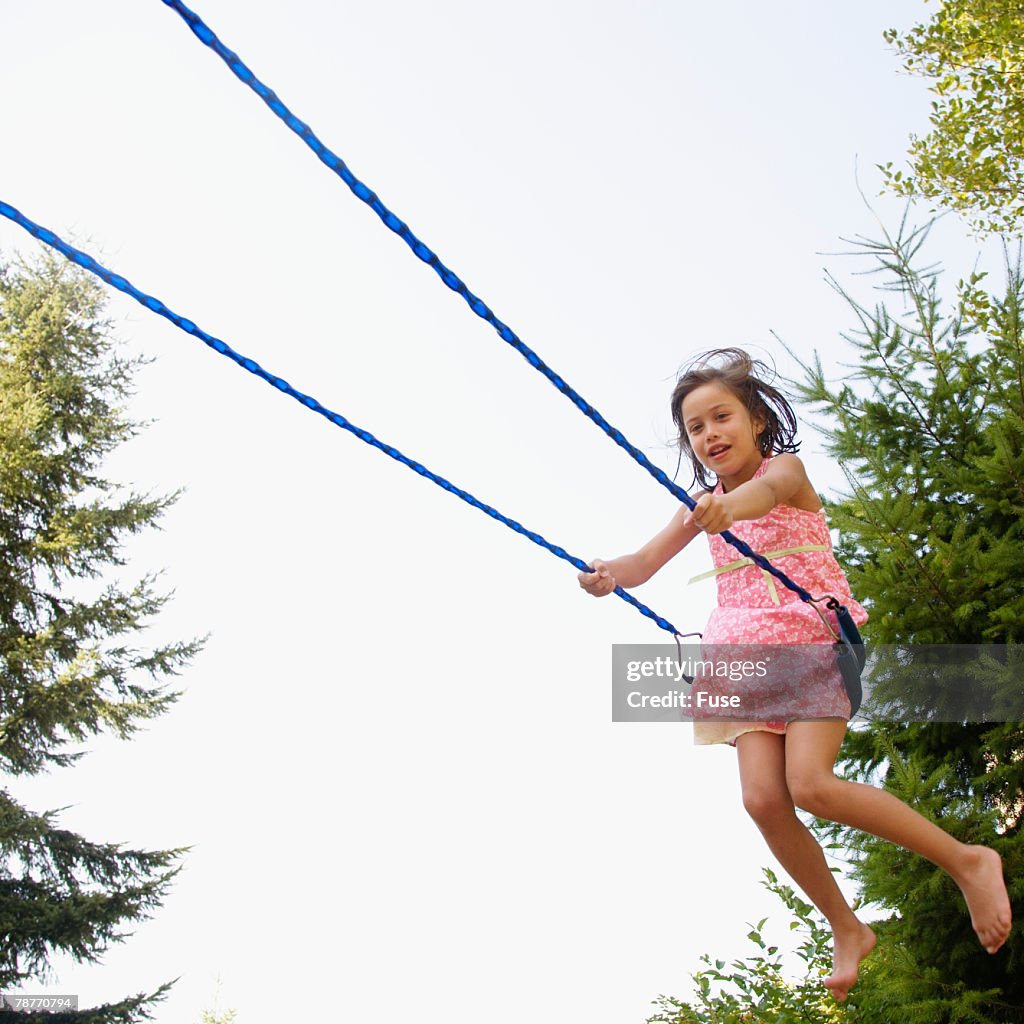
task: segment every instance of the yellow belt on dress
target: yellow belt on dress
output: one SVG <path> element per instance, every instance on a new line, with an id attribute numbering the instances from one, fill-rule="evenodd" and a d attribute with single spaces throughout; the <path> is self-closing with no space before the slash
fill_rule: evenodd
<path id="1" fill-rule="evenodd" d="M 748 566 L 756 563 L 749 557 L 744 557 L 735 561 L 719 566 L 712 570 L 696 575 L 688 581 L 690 584 Z M 764 553 L 763 557 L 771 559 L 792 554 L 814 551 L 830 551 L 829 545 L 809 544 Z M 763 569 L 761 570 L 768 584 L 773 603 L 779 606 L 780 602 L 773 575 Z"/>

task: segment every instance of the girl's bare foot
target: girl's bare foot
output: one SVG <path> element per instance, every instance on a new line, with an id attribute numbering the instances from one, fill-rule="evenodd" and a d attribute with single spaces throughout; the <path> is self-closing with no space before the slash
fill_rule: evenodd
<path id="1" fill-rule="evenodd" d="M 835 999 L 840 1002 L 845 1001 L 849 990 L 857 980 L 859 964 L 873 949 L 877 941 L 875 934 L 871 928 L 856 919 L 852 927 L 833 931 L 833 972 L 824 982 L 825 986 L 831 990 Z"/>
<path id="2" fill-rule="evenodd" d="M 984 948 L 990 953 L 995 953 L 1005 942 L 1010 932 L 1012 920 L 1010 903 L 1003 877 L 1001 856 L 994 850 L 983 846 L 971 845 L 965 857 L 966 865 L 961 875 L 956 879 L 966 899 L 973 926 Z"/>

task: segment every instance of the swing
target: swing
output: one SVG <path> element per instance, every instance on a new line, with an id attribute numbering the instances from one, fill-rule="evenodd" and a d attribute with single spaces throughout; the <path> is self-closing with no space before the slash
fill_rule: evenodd
<path id="1" fill-rule="evenodd" d="M 696 501 L 656 466 L 531 349 L 424 244 L 412 233 L 407 224 L 386 208 L 377 195 L 355 177 L 343 161 L 324 144 L 306 123 L 297 118 L 271 89 L 258 79 L 237 54 L 226 47 L 196 13 L 177 0 L 162 1 L 184 19 L 197 38 L 215 52 L 242 82 L 254 91 L 290 130 L 377 215 L 388 228 L 401 237 L 420 260 L 432 267 L 447 287 L 461 295 L 472 311 L 493 326 L 498 334 L 648 472 L 692 510 Z M 347 420 L 231 348 L 225 342 L 206 333 L 192 321 L 173 312 L 164 303 L 134 287 L 127 279 L 110 271 L 92 257 L 68 244 L 53 232 L 37 224 L 6 203 L 0 201 L 0 214 L 18 224 L 38 239 L 215 350 L 334 423 L 556 555 L 582 571 L 593 572 L 588 564 L 505 516 Z M 862 692 L 860 680 L 865 661 L 864 643 L 847 609 L 832 595 L 815 598 L 741 540 L 725 530 L 721 537 L 815 608 L 833 639 L 837 659 L 854 715 L 860 705 Z M 676 638 L 677 647 L 681 637 L 701 635 L 697 633 L 681 634 L 673 625 L 617 585 L 615 593 Z M 838 635 L 817 605 L 827 597 L 826 607 L 837 615 Z"/>

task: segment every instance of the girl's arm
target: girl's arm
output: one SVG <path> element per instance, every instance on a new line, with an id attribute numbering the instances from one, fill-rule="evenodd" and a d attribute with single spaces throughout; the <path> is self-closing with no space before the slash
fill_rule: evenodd
<path id="1" fill-rule="evenodd" d="M 707 493 L 697 501 L 695 509 L 686 518 L 688 523 L 708 533 L 719 533 L 730 528 L 733 522 L 760 518 L 780 503 L 792 503 L 803 493 L 814 495 L 813 490 L 801 460 L 795 454 L 786 453 L 775 456 L 761 477 L 747 481 L 726 494 L 718 495 Z"/>
<path id="2" fill-rule="evenodd" d="M 686 522 L 691 511 L 683 504 L 665 528 L 636 552 L 607 561 L 595 559 L 590 562 L 595 571 L 591 573 L 580 573 L 578 579 L 581 587 L 593 596 L 604 596 L 614 590 L 617 584 L 628 590 L 647 581 L 701 532 L 698 524 Z"/>

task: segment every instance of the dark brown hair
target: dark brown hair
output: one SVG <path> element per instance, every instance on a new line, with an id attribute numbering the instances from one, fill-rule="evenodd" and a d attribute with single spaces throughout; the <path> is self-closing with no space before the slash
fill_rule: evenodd
<path id="1" fill-rule="evenodd" d="M 797 452 L 800 446 L 795 440 L 797 424 L 793 409 L 784 395 L 764 378 L 775 377 L 774 371 L 762 361 L 753 359 L 740 348 L 724 348 L 701 353 L 684 368 L 673 391 L 671 402 L 672 417 L 677 428 L 680 457 L 685 454 L 693 467 L 695 481 L 707 490 L 713 487 L 705 468 L 696 457 L 685 430 L 682 409 L 684 398 L 703 384 L 717 383 L 727 388 L 743 403 L 754 422 L 763 421 L 766 425 L 756 439 L 763 456 L 785 452 Z"/>

